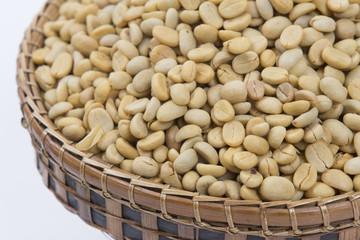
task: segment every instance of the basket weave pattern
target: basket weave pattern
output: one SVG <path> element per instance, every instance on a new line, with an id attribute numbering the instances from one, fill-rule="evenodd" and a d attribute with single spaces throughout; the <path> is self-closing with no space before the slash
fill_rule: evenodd
<path id="1" fill-rule="evenodd" d="M 89 154 L 77 150 L 71 141 L 66 140 L 47 115 L 34 75 L 35 66 L 31 59 L 32 52 L 43 45 L 45 37 L 42 32 L 42 28 L 47 21 L 56 19 L 58 15 L 58 9 L 63 0 L 53 0 L 47 2 L 39 14 L 25 33 L 25 38 L 20 47 L 17 76 L 18 92 L 21 102 L 21 108 L 24 116 L 22 124 L 28 129 L 37 153 L 37 165 L 46 185 L 53 191 L 60 202 L 69 210 L 77 214 L 89 224 L 106 232 L 118 239 L 132 239 L 123 232 L 140 231 L 140 238 L 147 239 L 201 239 L 206 238 L 207 234 L 218 234 L 216 239 L 248 239 L 245 235 L 251 235 L 265 237 L 279 237 L 273 239 L 282 239 L 288 237 L 298 237 L 319 235 L 308 239 L 320 239 L 320 235 L 342 230 L 348 230 L 334 234 L 338 237 L 330 239 L 353 239 L 358 238 L 359 234 L 356 227 L 360 227 L 360 193 L 345 194 L 323 199 L 308 199 L 292 202 L 287 201 L 269 202 L 263 202 L 239 200 L 231 200 L 227 198 L 217 198 L 172 188 L 168 185 L 154 183 L 135 175 L 126 172 Z M 165 223 L 174 225 L 174 231 L 160 230 Z"/>

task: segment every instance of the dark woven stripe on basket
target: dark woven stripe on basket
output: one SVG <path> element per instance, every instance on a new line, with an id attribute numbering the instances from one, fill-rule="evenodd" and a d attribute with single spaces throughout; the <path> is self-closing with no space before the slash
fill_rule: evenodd
<path id="1" fill-rule="evenodd" d="M 350 193 L 323 199 L 308 199 L 292 202 L 262 202 L 210 197 L 172 188 L 167 185 L 157 184 L 128 173 L 91 155 L 77 150 L 71 141 L 66 140 L 49 118 L 40 95 L 40 90 L 36 83 L 34 76 L 35 66 L 31 60 L 31 55 L 33 51 L 43 46 L 44 40 L 42 29 L 46 21 L 57 19 L 59 6 L 65 1 L 62 0 L 49 0 L 30 26 L 20 47 L 17 74 L 18 92 L 24 117 L 22 123 L 28 130 L 37 153 L 37 164 L 46 186 L 52 191 L 60 202 L 69 210 L 79 215 L 85 222 L 106 232 L 117 239 L 217 239 L 232 240 L 259 239 L 275 237 L 271 239 L 329 239 L 350 240 L 358 238 L 359 214 L 360 192 Z"/>

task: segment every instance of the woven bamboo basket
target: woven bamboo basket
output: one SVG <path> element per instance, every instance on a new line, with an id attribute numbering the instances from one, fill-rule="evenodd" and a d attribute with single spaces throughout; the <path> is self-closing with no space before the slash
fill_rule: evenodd
<path id="1" fill-rule="evenodd" d="M 135 175 L 126 172 L 93 156 L 76 149 L 71 141 L 65 139 L 49 118 L 41 98 L 39 88 L 35 81 L 34 74 L 35 66 L 31 60 L 32 52 L 43 45 L 44 39 L 42 28 L 46 22 L 57 18 L 59 6 L 64 0 L 53 0 L 47 2 L 26 32 L 24 40 L 21 45 L 17 65 L 17 77 L 18 89 L 23 115 L 22 124 L 30 133 L 33 145 L 36 150 L 36 164 L 45 184 L 68 210 L 80 216 L 86 223 L 107 233 L 115 239 L 143 239 L 147 240 L 182 239 L 214 239 L 235 240 L 276 239 L 293 240 L 297 239 L 346 240 L 360 239 L 360 193 L 345 194 L 323 199 L 307 199 L 299 201 L 260 202 L 254 201 L 234 200 L 204 196 L 195 193 L 172 188 L 167 185 L 154 183 Z"/>

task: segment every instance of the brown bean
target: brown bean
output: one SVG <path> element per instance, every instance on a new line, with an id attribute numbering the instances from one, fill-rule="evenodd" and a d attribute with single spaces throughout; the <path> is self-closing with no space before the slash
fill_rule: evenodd
<path id="1" fill-rule="evenodd" d="M 247 93 L 251 99 L 255 100 L 259 100 L 263 97 L 265 93 L 265 89 L 263 83 L 260 81 L 256 79 L 251 79 L 247 81 Z"/>
<path id="2" fill-rule="evenodd" d="M 294 89 L 293 87 L 290 83 L 286 82 L 282 82 L 276 89 L 276 95 L 279 100 L 284 103 L 287 103 L 292 101 L 294 97 Z"/>

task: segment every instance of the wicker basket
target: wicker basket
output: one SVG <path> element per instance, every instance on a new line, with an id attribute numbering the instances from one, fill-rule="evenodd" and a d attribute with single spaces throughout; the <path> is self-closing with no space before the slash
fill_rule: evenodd
<path id="1" fill-rule="evenodd" d="M 35 66 L 31 60 L 32 52 L 43 45 L 44 39 L 42 28 L 47 21 L 57 19 L 58 9 L 63 0 L 54 0 L 48 2 L 26 32 L 24 40 L 21 45 L 18 60 L 17 82 L 23 117 L 22 125 L 28 129 L 37 153 L 37 166 L 45 184 L 68 210 L 79 215 L 87 223 L 109 234 L 116 239 L 223 239 L 227 240 L 264 239 L 335 239 L 348 240 L 359 239 L 360 193 L 346 194 L 324 199 L 309 199 L 298 201 L 260 202 L 254 201 L 234 200 L 204 196 L 195 193 L 172 188 L 167 185 L 157 184 L 124 171 L 93 156 L 77 150 L 71 141 L 65 139 L 49 118 L 40 96 L 40 91 L 34 79 Z"/>

